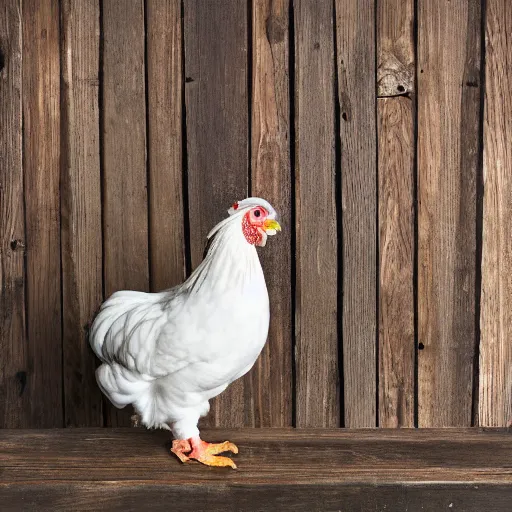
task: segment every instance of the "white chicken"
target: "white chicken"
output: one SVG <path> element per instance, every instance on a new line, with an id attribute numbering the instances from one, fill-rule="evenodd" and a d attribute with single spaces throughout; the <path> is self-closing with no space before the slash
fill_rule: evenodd
<path id="1" fill-rule="evenodd" d="M 224 391 L 228 385 L 248 372 L 254 364 L 267 339 L 270 316 L 269 299 L 264 277 L 255 246 L 264 246 L 268 235 L 272 235 L 281 229 L 272 206 L 262 198 L 248 198 L 234 204 L 228 211 L 229 216 L 212 229 L 208 236 L 209 248 L 203 261 L 183 284 L 159 293 L 146 293 L 134 291 L 118 291 L 104 302 L 91 327 L 90 344 L 103 363 L 96 371 L 96 379 L 102 391 L 117 408 L 133 404 L 142 424 L 149 428 L 171 429 L 175 439 L 171 450 L 183 462 L 193 459 L 207 465 L 236 467 L 231 458 L 215 455 L 227 451 L 238 452 L 237 446 L 229 442 L 212 444 L 201 441 L 197 425 L 199 418 L 209 412 L 209 400 Z"/>

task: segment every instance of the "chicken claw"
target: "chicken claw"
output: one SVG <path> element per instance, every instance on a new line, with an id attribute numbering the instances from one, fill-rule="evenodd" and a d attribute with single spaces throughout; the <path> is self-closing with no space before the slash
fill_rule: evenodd
<path id="1" fill-rule="evenodd" d="M 191 452 L 192 448 L 188 440 L 184 439 L 179 440 L 173 440 L 172 445 L 171 452 L 175 454 L 181 461 L 181 462 L 185 462 L 189 461 L 189 457 L 185 453 Z"/>
<path id="2" fill-rule="evenodd" d="M 230 451 L 235 454 L 239 453 L 236 445 L 228 441 L 221 443 L 208 443 L 198 437 L 187 440 L 174 440 L 171 451 L 184 463 L 193 459 L 205 465 L 219 467 L 230 467 L 236 470 L 236 465 L 230 458 L 223 456 L 218 456 L 218 454 Z M 184 452 L 191 452 L 185 454 Z"/>

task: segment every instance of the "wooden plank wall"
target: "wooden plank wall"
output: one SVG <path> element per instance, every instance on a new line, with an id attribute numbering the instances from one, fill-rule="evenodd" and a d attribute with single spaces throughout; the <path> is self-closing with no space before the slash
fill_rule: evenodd
<path id="1" fill-rule="evenodd" d="M 100 42 L 97 36 L 100 30 L 100 15 L 99 4 L 93 0 L 78 3 L 68 0 L 61 4 L 61 26 L 62 100 L 61 115 L 62 119 L 61 188 L 61 241 L 63 292 L 62 299 L 63 327 L 64 416 L 65 426 L 103 425 L 102 398 L 94 377 L 95 357 L 90 351 L 85 335 L 90 321 L 103 297 L 102 260 L 102 217 L 101 198 L 99 74 Z"/>
<path id="2" fill-rule="evenodd" d="M 27 354 L 26 367 L 19 370 L 27 376 L 24 392 L 28 394 L 28 411 L 31 426 L 50 427 L 63 424 L 62 396 L 63 392 L 61 308 L 60 189 L 60 106 L 60 45 L 59 0 L 23 1 L 22 34 L 22 76 L 23 150 L 22 159 L 24 179 L 25 251 L 26 273 L 25 277 L 26 295 L 26 346 Z"/>
<path id="3" fill-rule="evenodd" d="M 29 410 L 29 395 L 24 393 L 27 376 L 26 290 L 25 283 L 26 274 L 24 257 L 25 241 L 25 221 L 23 195 L 22 132 L 22 21 L 19 0 L 11 0 L 6 3 L 0 22 L 0 201 L 0 347 L 2 354 L 0 365 L 0 425 L 18 428 L 31 425 Z"/>
<path id="4" fill-rule="evenodd" d="M 253 2 L 252 19 L 252 67 L 251 130 L 250 150 L 251 158 L 251 194 L 265 198 L 272 204 L 280 205 L 280 221 L 284 229 L 272 242 L 273 251 L 260 251 L 262 263 L 267 270 L 266 280 L 272 303 L 272 313 L 268 341 L 254 369 L 248 377 L 251 381 L 253 405 L 250 409 L 252 416 L 248 424 L 263 427 L 291 425 L 293 420 L 292 345 L 292 293 L 283 293 L 292 289 L 292 180 L 290 154 L 290 57 L 289 24 L 289 0 L 259 0 Z"/>
<path id="5" fill-rule="evenodd" d="M 334 42 L 334 24 L 331 6 L 326 2 L 318 4 L 313 0 L 302 0 L 294 3 L 295 67 L 295 145 L 296 231 L 296 337 L 295 341 L 296 385 L 296 426 L 337 427 L 340 422 L 339 379 L 337 329 L 337 264 L 335 175 L 336 171 L 335 150 Z"/>
<path id="6" fill-rule="evenodd" d="M 419 2 L 418 17 L 418 231 L 418 335 L 423 347 L 418 356 L 419 426 L 467 426 L 471 424 L 476 305 L 475 300 L 476 266 L 476 194 L 479 138 L 480 96 L 480 44 L 481 10 L 478 2 L 466 1 L 445 2 L 441 0 L 424 0 Z"/>
<path id="7" fill-rule="evenodd" d="M 371 0 L 337 0 L 335 4 L 338 84 L 338 98 L 340 111 L 339 132 L 341 143 L 341 157 L 337 165 L 341 167 L 341 183 L 342 225 L 342 288 L 343 298 L 341 306 L 342 314 L 344 397 L 345 427 L 376 427 L 376 407 L 377 293 L 377 158 L 376 113 L 375 2 Z"/>
<path id="8" fill-rule="evenodd" d="M 512 263 L 512 118 L 512 44 L 509 30 L 512 25 L 512 5 L 506 0 L 488 0 L 485 26 L 486 58 L 484 119 L 483 206 L 482 287 L 480 326 L 481 330 L 479 399 L 478 406 L 478 422 L 483 425 L 500 426 L 507 422 L 512 427 L 512 350 L 511 337 L 512 315 L 510 306 L 512 298 L 512 275 L 510 271 Z"/>
<path id="9" fill-rule="evenodd" d="M 131 410 L 116 411 L 101 397 L 92 374 L 97 363 L 87 343 L 87 329 L 102 300 L 118 289 L 161 290 L 179 283 L 202 260 L 206 234 L 233 202 L 251 194 L 265 197 L 278 209 L 284 230 L 260 251 L 273 308 L 269 340 L 254 369 L 213 402 L 206 426 L 395 427 L 502 426 L 512 419 L 511 219 L 512 205 L 512 39 L 506 33 L 512 22 L 512 8 L 507 0 L 363 0 L 226 0 L 221 7 L 215 0 L 5 0 L 0 19 L 0 427 L 129 426 Z"/>
<path id="10" fill-rule="evenodd" d="M 378 3 L 377 21 L 377 93 L 378 148 L 379 288 L 379 408 L 379 425 L 388 428 L 414 426 L 415 383 L 414 378 L 415 356 L 415 339 L 414 320 L 415 316 L 414 265 L 415 240 L 414 235 L 414 201 L 415 195 L 414 182 L 415 133 L 414 129 L 415 107 L 415 59 L 413 26 L 414 20 L 414 1 L 384 0 Z"/>

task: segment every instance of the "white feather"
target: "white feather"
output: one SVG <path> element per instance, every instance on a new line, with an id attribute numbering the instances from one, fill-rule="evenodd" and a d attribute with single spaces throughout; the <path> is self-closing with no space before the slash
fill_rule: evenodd
<path id="1" fill-rule="evenodd" d="M 262 349 L 267 337 L 270 317 L 268 294 L 262 270 L 255 247 L 246 241 L 241 228 L 243 213 L 257 204 L 267 209 L 270 218 L 275 218 L 275 210 L 265 201 L 258 198 L 250 198 L 238 203 L 238 210 L 230 210 L 230 216 L 215 227 L 209 235 L 212 239 L 210 248 L 202 263 L 182 285 L 159 293 L 148 293 L 129 291 L 116 292 L 103 304 L 91 328 L 90 342 L 96 354 L 103 362 L 96 373 L 99 386 L 115 406 L 120 408 L 132 403 L 146 427 L 171 428 L 175 437 L 181 439 L 198 435 L 197 421 L 209 411 L 209 400 L 223 391 L 232 382 L 250 370 Z"/>

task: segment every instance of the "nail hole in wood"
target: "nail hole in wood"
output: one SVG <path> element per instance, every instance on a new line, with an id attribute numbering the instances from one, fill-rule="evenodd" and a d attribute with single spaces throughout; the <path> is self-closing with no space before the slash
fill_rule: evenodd
<path id="1" fill-rule="evenodd" d="M 397 88 L 398 92 L 402 93 L 405 92 L 405 88 L 401 85 L 397 85 L 399 86 Z"/>
<path id="2" fill-rule="evenodd" d="M 194 79 L 190 77 L 186 77 L 185 82 L 188 83 L 194 82 Z"/>
<path id="3" fill-rule="evenodd" d="M 424 348 L 424 344 L 420 342 L 418 345 L 418 349 L 421 350 L 425 349 Z"/>
<path id="4" fill-rule="evenodd" d="M 342 115 L 342 119 L 345 121 L 349 120 L 348 119 L 348 117 L 346 112 L 343 112 Z"/>

